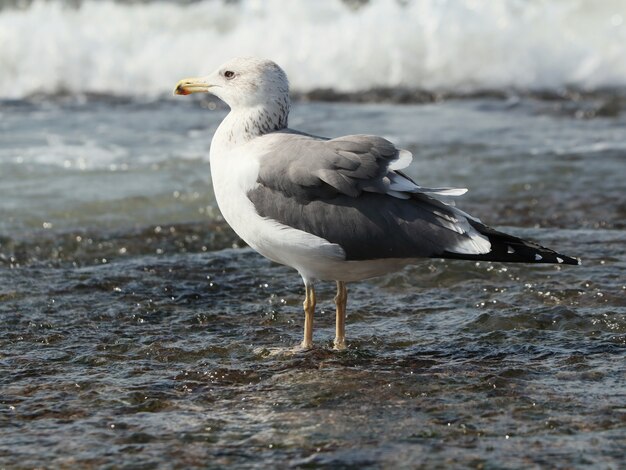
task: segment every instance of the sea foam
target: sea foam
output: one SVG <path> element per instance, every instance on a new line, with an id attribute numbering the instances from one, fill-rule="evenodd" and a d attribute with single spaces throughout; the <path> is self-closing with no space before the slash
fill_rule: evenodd
<path id="1" fill-rule="evenodd" d="M 303 91 L 325 87 L 340 91 L 358 91 L 378 87 L 402 87 L 469 92 L 484 89 L 556 89 L 567 86 L 589 89 L 626 86 L 626 2 L 619 0 L 524 1 L 432 0 L 395 1 L 373 0 L 357 8 L 339 0 L 319 2 L 278 0 L 226 2 L 207 0 L 185 4 L 161 2 L 133 4 L 106 1 L 84 0 L 78 9 L 56 1 L 39 0 L 22 9 L 0 10 L 0 98 L 20 98 L 34 93 L 91 92 L 124 95 L 157 96 L 168 93 L 179 78 L 211 72 L 218 64 L 234 56 L 250 55 L 272 58 L 287 70 L 294 90 Z"/>

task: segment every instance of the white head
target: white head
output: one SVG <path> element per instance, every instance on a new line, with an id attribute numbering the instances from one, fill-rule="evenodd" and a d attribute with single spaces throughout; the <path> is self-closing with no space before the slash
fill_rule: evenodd
<path id="1" fill-rule="evenodd" d="M 286 74 L 277 64 L 270 60 L 254 58 L 234 58 L 223 64 L 213 73 L 205 77 L 184 79 L 179 81 L 174 91 L 175 94 L 185 95 L 200 92 L 210 93 L 221 99 L 233 109 L 266 106 L 274 107 L 278 104 L 286 108 L 287 113 L 289 106 L 289 86 Z"/>

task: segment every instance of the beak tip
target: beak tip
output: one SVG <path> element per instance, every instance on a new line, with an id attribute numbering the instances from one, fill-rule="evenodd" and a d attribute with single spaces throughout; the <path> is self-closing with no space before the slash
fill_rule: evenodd
<path id="1" fill-rule="evenodd" d="M 197 78 L 191 78 L 185 79 L 179 81 L 173 91 L 173 95 L 188 95 L 194 93 L 204 92 L 207 93 L 210 87 L 203 79 Z"/>
<path id="2" fill-rule="evenodd" d="M 190 94 L 189 91 L 187 91 L 182 83 L 178 83 L 174 90 L 173 91 L 173 95 L 186 95 Z"/>

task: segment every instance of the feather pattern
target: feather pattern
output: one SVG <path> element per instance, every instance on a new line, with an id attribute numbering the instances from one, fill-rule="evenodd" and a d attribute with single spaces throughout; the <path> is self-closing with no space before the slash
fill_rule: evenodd
<path id="1" fill-rule="evenodd" d="M 363 135 L 347 136 L 330 140 L 286 132 L 277 132 L 264 136 L 268 150 L 261 156 L 257 186 L 247 194 L 261 216 L 273 219 L 288 226 L 314 234 L 342 247 L 346 253 L 346 260 L 358 260 L 400 257 L 409 258 L 440 256 L 447 252 L 459 254 L 483 254 L 489 252 L 490 244 L 487 238 L 470 225 L 464 213 L 427 195 L 431 193 L 457 194 L 463 191 L 445 188 L 422 188 L 401 172 L 389 169 L 393 165 L 403 166 L 409 162 L 410 153 L 398 149 L 390 142 L 380 137 Z"/>

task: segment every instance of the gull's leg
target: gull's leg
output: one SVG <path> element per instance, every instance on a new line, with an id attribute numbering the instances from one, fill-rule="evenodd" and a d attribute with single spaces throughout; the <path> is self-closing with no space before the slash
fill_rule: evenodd
<path id="1" fill-rule="evenodd" d="M 305 283 L 305 289 L 306 291 L 304 303 L 305 320 L 304 329 L 304 338 L 302 342 L 302 348 L 308 349 L 312 347 L 313 325 L 313 320 L 316 303 L 315 292 L 314 288 L 312 284 Z"/>
<path id="2" fill-rule="evenodd" d="M 336 336 L 334 340 L 334 349 L 339 350 L 343 350 L 346 348 L 345 343 L 345 321 L 347 298 L 347 290 L 344 281 L 337 281 L 337 293 L 335 297 L 336 309 Z"/>

